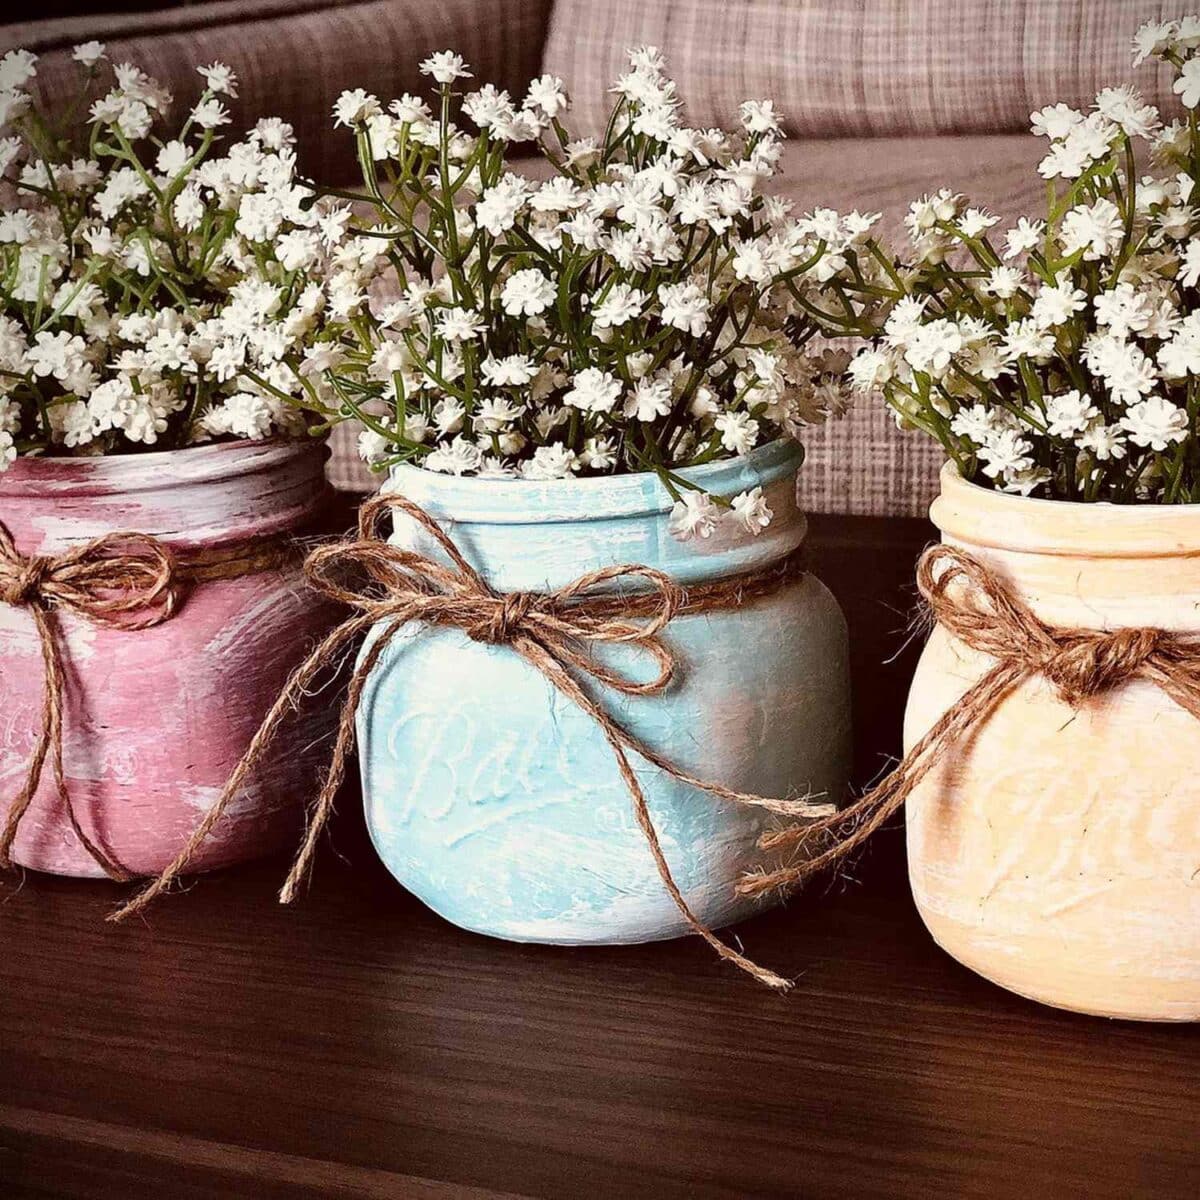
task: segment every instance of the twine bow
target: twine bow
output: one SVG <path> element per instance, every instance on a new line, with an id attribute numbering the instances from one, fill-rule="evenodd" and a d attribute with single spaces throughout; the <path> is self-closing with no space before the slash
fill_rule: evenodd
<path id="1" fill-rule="evenodd" d="M 41 726 L 21 791 L 10 805 L 0 837 L 0 868 L 11 866 L 11 850 L 20 823 L 34 797 L 48 757 L 56 785 L 74 831 L 88 853 L 112 879 L 127 881 L 133 877 L 89 838 L 80 826 L 64 776 L 63 743 L 64 670 L 57 637 L 55 610 L 72 612 L 95 625 L 142 630 L 171 618 L 181 599 L 182 587 L 171 550 L 151 536 L 128 533 L 109 534 L 55 556 L 22 556 L 8 530 L 0 523 L 0 603 L 28 610 L 36 626 L 43 664 L 43 705 Z"/>
<path id="2" fill-rule="evenodd" d="M 280 893 L 281 903 L 291 902 L 309 872 L 320 835 L 331 812 L 353 742 L 355 716 L 366 681 L 393 639 L 410 622 L 459 628 L 475 641 L 512 648 L 596 723 L 612 751 L 662 882 L 690 929 L 726 959 L 773 988 L 787 989 L 791 982 L 757 965 L 716 937 L 691 911 L 671 873 L 629 755 L 634 753 L 674 779 L 727 801 L 793 817 L 814 818 L 832 813 L 833 805 L 745 794 L 687 774 L 629 732 L 590 694 L 584 680 L 627 696 L 658 695 L 670 684 L 677 663 L 662 634 L 676 615 L 728 607 L 779 587 L 795 569 L 794 561 L 758 574 L 685 591 L 660 571 L 641 565 L 613 566 L 588 573 L 552 592 L 497 592 L 475 571 L 441 527 L 418 505 L 399 495 L 380 495 L 362 505 L 357 539 L 315 548 L 304 565 L 310 582 L 320 593 L 349 607 L 355 613 L 333 631 L 294 672 L 214 805 L 174 862 L 150 885 L 109 919 L 119 920 L 140 910 L 173 882 L 216 823 L 270 743 L 287 713 L 297 706 L 317 675 L 373 626 L 377 633 L 350 679 L 327 776 L 312 808 L 306 834 Z M 380 516 L 396 509 L 424 527 L 444 553 L 450 565 L 383 541 L 377 530 Z M 627 644 L 649 658 L 658 672 L 643 682 L 599 661 L 585 650 L 608 644 Z M 636 592 L 613 591 L 614 583 L 642 585 Z"/>
<path id="3" fill-rule="evenodd" d="M 759 842 L 762 849 L 808 848 L 811 840 L 819 840 L 825 848 L 780 871 L 742 879 L 737 891 L 752 895 L 776 888 L 794 886 L 852 852 L 895 815 L 926 776 L 985 723 L 999 704 L 1022 683 L 1039 676 L 1047 679 L 1063 702 L 1075 710 L 1092 698 L 1138 678 L 1154 684 L 1192 716 L 1200 720 L 1200 636 L 1152 628 L 1130 627 L 1111 630 L 1054 627 L 1044 623 L 986 565 L 966 552 L 943 544 L 927 548 L 918 565 L 917 582 L 933 620 L 961 643 L 994 659 L 994 663 L 911 749 L 895 770 L 875 788 L 845 809 L 804 826 L 765 835 Z"/>

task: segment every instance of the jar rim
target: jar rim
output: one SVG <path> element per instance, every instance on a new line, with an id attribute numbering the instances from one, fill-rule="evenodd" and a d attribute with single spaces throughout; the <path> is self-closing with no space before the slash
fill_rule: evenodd
<path id="1" fill-rule="evenodd" d="M 383 492 L 401 492 L 435 516 L 486 524 L 570 522 L 640 516 L 668 512 L 675 502 L 654 472 L 541 481 L 493 479 L 445 475 L 408 464 L 393 465 Z M 804 458 L 803 446 L 791 438 L 778 438 L 743 455 L 672 472 L 711 493 L 729 497 L 756 486 L 766 486 L 798 470 Z"/>
<path id="2" fill-rule="evenodd" d="M 954 464 L 947 461 L 940 473 L 941 492 L 929 508 L 930 518 L 947 540 L 966 546 L 1069 557 L 1139 558 L 1200 556 L 1200 504 L 1116 504 L 1109 502 L 1085 502 L 1027 497 L 990 489 L 964 479 Z"/>
<path id="3" fill-rule="evenodd" d="M 272 437 L 208 443 L 168 450 L 89 456 L 31 456 L 17 458 L 0 477 L 0 497 L 19 494 L 22 498 L 107 495 L 153 491 L 183 483 L 205 483 L 239 477 L 273 469 L 285 460 L 316 453 L 324 457 L 329 453 L 325 438 Z"/>

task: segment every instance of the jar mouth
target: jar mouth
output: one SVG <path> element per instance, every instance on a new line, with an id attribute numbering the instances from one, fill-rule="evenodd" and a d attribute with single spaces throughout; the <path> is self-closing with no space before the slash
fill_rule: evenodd
<path id="1" fill-rule="evenodd" d="M 533 481 L 448 476 L 403 463 L 393 467 L 383 492 L 401 492 L 433 515 L 484 524 L 571 522 L 651 515 L 668 512 L 676 502 L 654 473 Z M 803 447 L 793 439 L 779 438 L 744 455 L 672 472 L 712 494 L 728 497 L 757 486 L 766 487 L 797 472 L 804 458 Z"/>
<path id="2" fill-rule="evenodd" d="M 260 440 L 243 439 L 210 443 L 169 450 L 90 456 L 35 456 L 19 458 L 0 476 L 0 499 L 7 495 L 26 497 L 101 496 L 157 491 L 165 487 L 221 481 L 272 470 L 286 460 L 308 455 L 329 456 L 324 438 L 275 438 Z"/>
<path id="3" fill-rule="evenodd" d="M 940 476 L 941 492 L 930 507 L 930 518 L 947 540 L 992 549 L 1071 557 L 1110 558 L 1200 557 L 1200 504 L 1115 504 L 1108 502 L 1082 502 L 1026 497 L 989 489 L 963 479 L 953 462 L 944 464 Z"/>

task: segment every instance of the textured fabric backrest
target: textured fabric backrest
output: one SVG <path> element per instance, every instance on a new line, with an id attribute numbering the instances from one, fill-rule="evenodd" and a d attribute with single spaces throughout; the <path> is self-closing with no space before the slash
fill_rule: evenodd
<path id="1" fill-rule="evenodd" d="M 361 86 L 386 101 L 408 90 L 425 94 L 430 83 L 416 71 L 419 61 L 435 50 L 454 47 L 473 65 L 477 76 L 519 91 L 539 69 L 551 0 L 226 0 L 149 13 L 103 14 L 0 26 L 0 53 L 22 46 L 41 54 L 36 82 L 42 97 L 52 104 L 68 103 L 75 94 L 76 74 L 70 47 L 89 38 L 105 41 L 112 62 L 131 61 L 158 79 L 176 96 L 177 115 L 196 98 L 202 85 L 194 67 L 218 60 L 234 68 L 240 79 L 239 97 L 229 105 L 244 126 L 268 114 L 290 121 L 300 140 L 302 170 L 324 183 L 340 183 L 357 178 L 353 139 L 332 127 L 331 106 L 342 89 Z"/>
<path id="2" fill-rule="evenodd" d="M 610 101 L 607 90 L 624 65 L 625 48 L 649 43 L 663 50 L 686 105 L 686 119 L 694 125 L 732 124 L 741 99 L 773 98 L 784 114 L 789 134 L 825 137 L 1019 131 L 1027 128 L 1030 111 L 1058 100 L 1086 107 L 1100 88 L 1130 79 L 1132 33 L 1145 20 L 1174 18 L 1198 7 L 1192 0 L 897 0 L 555 0 L 544 67 L 563 78 L 571 88 L 579 130 L 597 133 Z M 1149 100 L 1169 105 L 1169 74 L 1145 65 L 1135 78 Z"/>

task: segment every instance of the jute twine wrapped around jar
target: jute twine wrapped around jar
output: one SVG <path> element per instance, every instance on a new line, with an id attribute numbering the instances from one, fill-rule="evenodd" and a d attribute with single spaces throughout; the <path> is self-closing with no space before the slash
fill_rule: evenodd
<path id="1" fill-rule="evenodd" d="M 1063 702 L 1075 710 L 1096 696 L 1138 679 L 1153 683 L 1190 715 L 1200 720 L 1200 635 L 1139 626 L 1106 630 L 1045 625 L 980 559 L 946 544 L 926 549 L 918 565 L 917 581 L 931 620 L 967 647 L 990 657 L 995 662 L 925 734 L 887 778 L 853 804 L 805 825 L 764 835 L 759 844 L 765 849 L 797 851 L 796 863 L 780 870 L 742 879 L 737 890 L 747 895 L 796 886 L 849 855 L 896 815 L 920 782 L 986 723 L 991 714 L 1020 684 L 1039 676 L 1050 682 Z"/>
<path id="2" fill-rule="evenodd" d="M 131 532 L 114 532 L 54 555 L 22 555 L 7 528 L 0 524 L 0 602 L 29 612 L 36 628 L 43 662 L 44 682 L 40 728 L 22 788 L 10 804 L 0 832 L 0 868 L 10 868 L 13 841 L 40 783 L 47 760 L 74 833 L 96 863 L 114 880 L 129 881 L 135 877 L 84 833 L 74 809 L 63 766 L 63 713 L 66 683 L 57 627 L 57 613 L 71 613 L 94 625 L 135 632 L 169 621 L 183 604 L 190 586 L 203 581 L 236 578 L 276 568 L 296 558 L 296 549 L 281 537 L 258 539 L 227 547 L 190 551 L 183 557 L 154 536 Z"/>

